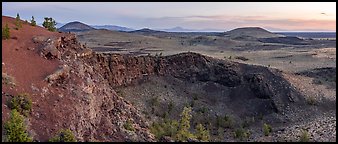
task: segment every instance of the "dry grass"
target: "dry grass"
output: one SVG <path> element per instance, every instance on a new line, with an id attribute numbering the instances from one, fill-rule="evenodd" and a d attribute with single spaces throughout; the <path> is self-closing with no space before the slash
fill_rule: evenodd
<path id="1" fill-rule="evenodd" d="M 16 83 L 14 77 L 9 75 L 5 73 L 2 73 L 2 84 L 12 86 L 16 86 Z"/>

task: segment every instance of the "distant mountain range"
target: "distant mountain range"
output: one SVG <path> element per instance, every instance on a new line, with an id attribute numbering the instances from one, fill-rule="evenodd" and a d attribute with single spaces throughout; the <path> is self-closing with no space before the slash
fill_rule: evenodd
<path id="1" fill-rule="evenodd" d="M 125 32 L 132 31 L 136 30 L 131 28 L 119 26 L 113 25 L 87 25 L 95 29 L 104 29 L 116 31 L 127 31 Z M 57 22 L 56 28 L 58 28 L 58 29 L 67 24 L 63 23 L 59 23 Z M 42 26 L 42 22 L 41 24 L 38 25 Z"/>
<path id="2" fill-rule="evenodd" d="M 169 32 L 224 32 L 224 30 L 222 29 L 188 29 L 177 26 L 177 27 L 166 29 L 157 29 L 159 30 Z"/>
<path id="3" fill-rule="evenodd" d="M 132 31 L 136 30 L 131 28 L 119 26 L 113 25 L 90 25 L 94 28 L 99 29 L 104 29 L 118 31 L 127 31 L 125 32 Z"/>
<path id="4" fill-rule="evenodd" d="M 157 31 L 174 32 L 224 32 L 224 30 L 220 29 L 190 29 L 184 28 L 177 26 L 177 27 L 165 29 L 152 29 Z M 136 29 L 121 26 L 113 25 L 88 25 L 89 26 L 96 29 L 104 29 L 116 31 L 127 31 L 125 32 L 135 31 Z M 63 23 L 57 22 L 57 24 L 56 26 L 58 29 L 67 24 Z M 42 26 L 42 23 L 38 24 L 41 26 Z M 87 24 L 82 23 L 82 24 L 86 25 Z M 71 21 L 70 23 L 72 23 Z M 80 23 L 82 22 L 78 22 Z"/>
<path id="5" fill-rule="evenodd" d="M 310 36 L 311 37 L 316 37 L 318 34 L 320 38 L 323 33 L 319 32 L 318 33 L 310 32 L 304 32 L 304 34 L 299 32 L 274 32 L 272 33 L 267 31 L 267 30 L 255 27 L 248 28 L 251 30 L 247 32 L 247 28 L 245 28 L 233 29 L 232 32 L 228 31 L 224 29 L 189 29 L 178 26 L 176 27 L 164 29 L 148 29 L 150 28 L 135 29 L 127 27 L 112 25 L 89 25 L 76 21 L 76 23 L 72 22 L 68 23 L 63 23 L 57 22 L 57 23 L 56 27 L 59 29 L 64 26 L 71 23 L 73 28 L 73 30 L 78 31 L 84 31 L 94 29 L 104 29 L 116 31 L 134 32 L 134 31 L 138 33 L 143 32 L 151 32 L 149 31 L 156 32 L 226 32 L 226 34 L 230 34 L 234 32 L 235 29 L 235 33 L 238 33 L 250 35 L 254 34 L 256 31 L 260 35 L 272 36 L 274 34 L 284 34 L 292 36 L 294 36 L 309 37 L 307 33 L 315 33 Z M 325 32 L 326 37 L 335 37 L 335 32 L 327 32 L 327 35 Z M 74 28 L 77 27 L 73 24 L 80 24 L 77 26 L 81 26 L 83 28 Z M 42 26 L 42 23 L 40 23 L 39 26 Z M 254 29 L 256 30 L 252 31 L 250 31 Z M 307 36 L 302 36 L 305 35 Z"/>

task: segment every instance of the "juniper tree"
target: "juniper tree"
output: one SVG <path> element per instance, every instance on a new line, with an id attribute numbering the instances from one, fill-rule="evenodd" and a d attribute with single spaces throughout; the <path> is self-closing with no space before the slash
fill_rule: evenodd
<path id="1" fill-rule="evenodd" d="M 31 26 L 36 26 L 36 21 L 34 20 L 34 16 L 32 16 L 31 22 Z"/>

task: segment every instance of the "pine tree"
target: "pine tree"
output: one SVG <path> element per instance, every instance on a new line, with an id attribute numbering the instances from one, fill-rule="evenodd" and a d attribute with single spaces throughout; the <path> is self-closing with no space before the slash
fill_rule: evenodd
<path id="1" fill-rule="evenodd" d="M 55 20 L 54 20 L 50 17 L 51 18 L 47 17 L 43 18 L 45 19 L 45 20 L 42 25 L 50 31 L 54 32 L 55 30 L 56 32 L 56 26 L 55 28 L 56 24 Z"/>
<path id="2" fill-rule="evenodd" d="M 178 132 L 176 135 L 176 140 L 179 141 L 186 141 L 190 138 L 194 138 L 195 136 L 189 131 L 190 127 L 190 120 L 192 116 L 191 113 L 191 109 L 192 111 L 191 107 L 184 107 L 184 108 L 181 115 L 181 119 L 179 123 Z"/>
<path id="3" fill-rule="evenodd" d="M 197 139 L 201 141 L 205 142 L 209 141 L 210 137 L 209 131 L 205 129 L 204 128 L 202 125 L 203 124 L 198 124 L 196 127 L 196 134 L 195 134 Z"/>
<path id="4" fill-rule="evenodd" d="M 15 109 L 14 108 L 11 112 L 10 116 L 10 120 L 6 122 L 4 126 L 5 132 L 5 141 L 12 142 L 31 142 L 32 140 L 32 138 L 28 136 L 28 134 L 26 131 L 26 127 L 24 123 L 24 117 Z"/>
<path id="5" fill-rule="evenodd" d="M 36 26 L 36 21 L 34 20 L 34 16 L 32 16 L 31 22 L 31 26 Z"/>
<path id="6" fill-rule="evenodd" d="M 22 28 L 22 26 L 19 14 L 18 12 L 17 14 L 15 23 L 17 31 L 19 28 Z"/>
<path id="7" fill-rule="evenodd" d="M 4 28 L 2 28 L 2 39 L 9 39 L 10 37 L 10 33 L 9 28 L 7 22 Z"/>

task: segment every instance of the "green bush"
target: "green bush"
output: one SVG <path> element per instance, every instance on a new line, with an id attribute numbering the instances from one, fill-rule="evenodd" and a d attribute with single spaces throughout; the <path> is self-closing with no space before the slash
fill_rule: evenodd
<path id="1" fill-rule="evenodd" d="M 75 142 L 77 141 L 72 131 L 68 129 L 61 129 L 58 133 L 57 135 L 50 139 L 49 138 L 49 142 Z"/>
<path id="2" fill-rule="evenodd" d="M 242 128 L 239 128 L 235 130 L 234 137 L 239 139 L 242 140 L 249 138 L 250 134 L 250 132 L 249 131 Z"/>
<path id="3" fill-rule="evenodd" d="M 56 26 L 55 28 L 56 24 L 55 20 L 54 20 L 50 17 L 46 17 L 44 18 L 45 20 L 42 25 L 50 31 L 55 32 L 56 30 Z"/>
<path id="4" fill-rule="evenodd" d="M 314 97 L 310 96 L 307 100 L 307 103 L 310 105 L 316 105 L 316 99 Z"/>
<path id="5" fill-rule="evenodd" d="M 309 135 L 307 131 L 305 130 L 303 130 L 301 135 L 300 138 L 300 142 L 309 142 Z"/>
<path id="6" fill-rule="evenodd" d="M 196 127 L 196 133 L 195 135 L 197 139 L 203 142 L 208 142 L 210 140 L 210 136 L 209 131 L 202 126 L 202 124 L 198 124 Z"/>
<path id="7" fill-rule="evenodd" d="M 189 131 L 190 127 L 190 121 L 192 117 L 191 112 L 192 111 L 191 107 L 184 107 L 184 108 L 181 114 L 181 118 L 179 122 L 176 120 L 170 120 L 166 117 L 163 121 L 159 122 L 154 122 L 150 128 L 151 133 L 154 134 L 156 139 L 158 140 L 165 136 L 168 136 L 177 141 L 186 141 L 190 138 L 194 139 L 197 138 L 198 140 L 205 141 L 209 141 L 210 138 L 209 131 L 207 130 L 200 124 L 196 126 L 196 133 L 194 134 Z"/>
<path id="8" fill-rule="evenodd" d="M 9 28 L 7 22 L 4 28 L 2 28 L 2 39 L 9 39 L 10 37 L 10 33 Z"/>
<path id="9" fill-rule="evenodd" d="M 30 113 L 32 105 L 32 102 L 27 93 L 23 93 L 13 97 L 10 102 L 9 106 L 11 109 L 15 109 L 20 113 L 26 116 Z"/>
<path id="10" fill-rule="evenodd" d="M 174 137 L 177 133 L 179 123 L 175 120 L 171 120 L 165 119 L 163 120 L 165 121 L 157 123 L 153 123 L 151 127 L 150 128 L 151 133 L 155 135 L 155 138 L 159 140 L 161 138 L 164 136 Z"/>
<path id="11" fill-rule="evenodd" d="M 216 126 L 218 127 L 229 128 L 233 128 L 235 123 L 234 122 L 233 118 L 232 118 L 229 116 L 225 115 L 224 117 L 218 117 L 217 115 L 216 122 Z"/>
<path id="12" fill-rule="evenodd" d="M 271 125 L 264 123 L 263 126 L 263 132 L 265 136 L 267 136 L 272 132 L 272 128 Z"/>
<path id="13" fill-rule="evenodd" d="M 131 120 L 127 120 L 125 124 L 123 125 L 125 129 L 129 130 L 130 131 L 135 131 L 135 129 L 132 124 L 132 121 Z"/>
<path id="14" fill-rule="evenodd" d="M 15 109 L 14 108 L 11 112 L 10 116 L 10 120 L 8 121 L 4 124 L 5 134 L 5 140 L 3 141 L 14 142 L 31 142 L 32 140 L 32 138 L 28 136 L 28 135 L 25 124 L 24 123 L 24 117 Z"/>

